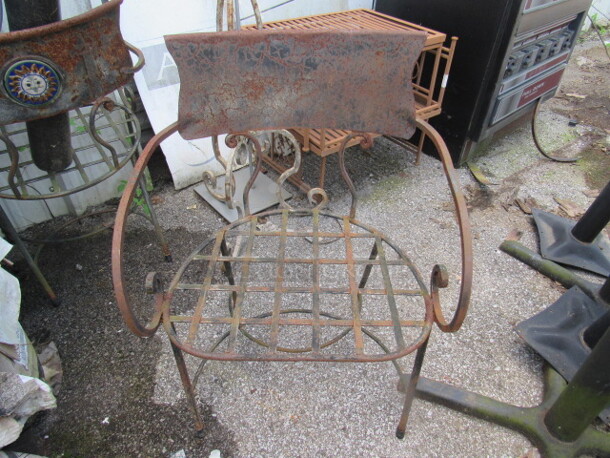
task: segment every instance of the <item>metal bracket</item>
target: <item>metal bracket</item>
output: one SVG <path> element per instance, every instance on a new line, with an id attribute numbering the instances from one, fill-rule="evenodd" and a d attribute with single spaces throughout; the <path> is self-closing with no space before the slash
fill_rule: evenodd
<path id="1" fill-rule="evenodd" d="M 578 240 L 572 235 L 572 230 L 576 224 L 574 221 L 549 213 L 534 208 L 533 213 L 540 237 L 540 251 L 543 258 L 594 272 L 606 276 L 610 275 L 610 242 L 602 231 L 591 243 L 585 243 Z"/>

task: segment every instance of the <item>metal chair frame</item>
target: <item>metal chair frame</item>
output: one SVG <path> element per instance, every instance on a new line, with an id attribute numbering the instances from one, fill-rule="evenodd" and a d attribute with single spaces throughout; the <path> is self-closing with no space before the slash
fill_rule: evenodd
<path id="1" fill-rule="evenodd" d="M 308 192 L 309 201 L 321 201 L 314 209 L 293 209 L 279 196 L 281 208 L 254 215 L 250 214 L 248 194 L 263 165 L 261 146 L 252 130 L 277 127 L 289 110 L 284 106 L 270 112 L 271 120 L 227 108 L 223 113 L 238 112 L 226 122 L 240 128 L 226 136 L 227 145 L 234 148 L 239 141 L 248 140 L 257 155 L 256 167 L 243 193 L 242 218 L 218 231 L 216 236 L 197 247 L 180 267 L 166 290 L 156 273 L 148 274 L 146 288 L 155 297 L 152 318 L 143 325 L 127 295 L 123 256 L 127 218 L 137 184 L 153 152 L 163 140 L 178 131 L 187 139 L 220 133 L 224 126 L 209 127 L 209 121 L 223 123 L 219 118 L 201 119 L 193 107 L 198 103 L 191 98 L 206 91 L 198 80 L 207 81 L 207 89 L 213 94 L 214 79 L 195 68 L 196 82 L 184 67 L 197 62 L 180 52 L 204 53 L 209 44 L 218 54 L 212 67 L 222 72 L 222 65 L 239 62 L 234 56 L 247 54 L 261 44 L 291 44 L 316 61 L 322 73 L 335 65 L 334 59 L 354 60 L 357 67 L 371 58 L 355 55 L 340 46 L 366 48 L 375 55 L 384 55 L 377 63 L 382 74 L 395 75 L 386 88 L 377 84 L 373 92 L 409 93 L 410 88 L 394 70 L 405 65 L 387 50 L 407 48 L 420 37 L 407 34 L 325 32 L 313 33 L 259 31 L 165 37 L 178 65 L 182 83 L 179 120 L 154 136 L 138 160 L 120 203 L 113 238 L 113 280 L 118 306 L 129 329 L 140 337 L 151 337 L 161 325 L 168 334 L 197 432 L 204 430 L 193 385 L 184 360 L 184 351 L 202 360 L 239 361 L 292 361 L 365 362 L 394 361 L 417 350 L 396 437 L 403 437 L 432 326 L 435 322 L 443 332 L 457 332 L 466 316 L 472 283 L 472 244 L 465 202 L 457 184 L 449 152 L 440 135 L 426 122 L 412 117 L 399 102 L 387 108 L 401 120 L 385 113 L 387 98 L 382 94 L 370 102 L 375 106 L 353 122 L 340 111 L 335 114 L 341 127 L 354 131 L 354 123 L 364 125 L 362 130 L 376 132 L 387 126 L 387 134 L 411 134 L 415 128 L 422 130 L 437 148 L 454 201 L 461 238 L 462 262 L 461 288 L 457 307 L 451 320 L 444 319 L 438 290 L 448 285 L 447 269 L 437 264 L 431 273 L 430 292 L 414 264 L 387 236 L 356 219 L 357 192 L 345 166 L 345 144 L 359 137 L 364 148 L 372 146 L 371 134 L 355 132 L 346 138 L 338 154 L 342 176 L 353 198 L 348 216 L 333 215 L 321 209 L 329 198 L 319 187 Z M 206 110 L 249 101 L 254 112 L 264 100 L 251 100 L 233 84 L 251 84 L 250 77 L 226 68 L 235 81 L 216 81 L 222 87 L 231 87 L 231 96 Z M 326 285 L 322 272 L 328 268 L 344 272 L 343 281 Z M 323 256 L 325 242 L 343 243 L 344 255 Z M 278 188 L 300 168 L 299 147 L 292 167 L 278 178 Z M 273 64 L 267 66 L 280 84 L 293 84 L 293 80 Z M 283 333 L 297 333 L 304 344 L 284 343 Z M 294 241 L 309 243 L 310 252 L 289 249 Z M 280 133 L 296 144 L 296 139 L 285 129 Z M 289 274 L 293 269 L 309 272 L 307 276 Z M 367 345 L 368 340 L 382 349 L 381 353 Z M 266 266 L 274 275 L 257 270 L 260 266 Z M 338 92 L 349 90 L 349 86 L 329 89 Z M 316 116 L 326 117 L 327 111 L 322 107 Z M 415 44 L 410 54 L 420 55 Z M 288 118 L 284 127 L 291 127 L 293 120 Z M 314 123 L 331 121 L 307 118 Z M 185 301 L 191 299 L 190 308 L 185 309 Z M 379 113 L 386 114 L 380 122 Z"/>

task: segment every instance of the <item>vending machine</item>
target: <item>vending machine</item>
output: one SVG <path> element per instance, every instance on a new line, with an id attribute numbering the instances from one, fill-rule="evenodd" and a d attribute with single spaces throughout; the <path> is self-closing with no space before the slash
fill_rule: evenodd
<path id="1" fill-rule="evenodd" d="M 499 134 L 507 132 L 531 117 L 536 101 L 554 96 L 575 45 L 577 36 L 592 0 L 459 0 L 376 0 L 375 7 L 378 11 L 459 37 L 450 77 L 446 89 L 442 114 L 430 121 L 440 132 L 449 146 L 455 163 L 463 164 L 478 153 L 483 146 Z"/>

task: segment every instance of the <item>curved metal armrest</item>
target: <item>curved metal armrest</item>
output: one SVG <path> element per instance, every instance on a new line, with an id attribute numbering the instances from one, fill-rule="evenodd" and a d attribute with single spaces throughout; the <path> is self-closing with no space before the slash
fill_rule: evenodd
<path id="1" fill-rule="evenodd" d="M 139 321 L 131 306 L 125 286 L 123 263 L 123 255 L 125 236 L 125 228 L 128 216 L 139 182 L 152 155 L 162 141 L 178 130 L 178 123 L 176 122 L 157 134 L 149 141 L 136 163 L 122 195 L 117 212 L 113 233 L 112 248 L 112 268 L 113 286 L 119 309 L 128 328 L 136 335 L 140 337 L 149 337 L 153 335 L 159 326 L 161 318 L 160 308 L 163 297 L 161 292 L 156 292 L 155 299 L 155 305 L 156 309 L 152 318 L 148 324 L 144 325 Z"/>
<path id="2" fill-rule="evenodd" d="M 441 330 L 445 332 L 455 332 L 460 328 L 467 314 L 471 293 L 473 268 L 472 249 L 472 238 L 466 204 L 457 179 L 450 154 L 444 141 L 438 132 L 429 124 L 421 119 L 416 119 L 416 125 L 434 144 L 440 157 L 456 209 L 456 213 L 461 239 L 461 252 L 462 262 L 461 285 L 457 307 L 453 317 L 449 323 L 445 318 L 440 305 L 438 289 L 446 286 L 447 279 L 442 266 L 435 266 L 432 275 L 431 290 L 434 307 L 435 320 Z"/>
<path id="3" fill-rule="evenodd" d="M 145 64 L 145 58 L 143 52 L 138 48 L 131 44 L 126 41 L 124 41 L 125 46 L 133 53 L 137 56 L 137 62 L 131 67 L 124 67 L 120 70 L 124 73 L 129 74 L 133 74 L 137 72 L 142 69 Z"/>

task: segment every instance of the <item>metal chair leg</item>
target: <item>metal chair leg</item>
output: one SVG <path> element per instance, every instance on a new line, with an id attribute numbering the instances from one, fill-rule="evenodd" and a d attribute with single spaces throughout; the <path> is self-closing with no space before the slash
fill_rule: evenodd
<path id="1" fill-rule="evenodd" d="M 171 342 L 172 349 L 176 362 L 189 407 L 195 417 L 195 425 L 196 435 L 199 436 L 202 434 L 204 428 L 204 424 L 197 405 L 193 384 L 191 382 L 187 369 L 182 350 L 176 346 Z"/>
<path id="2" fill-rule="evenodd" d="M 396 437 L 399 439 L 403 439 L 405 435 L 405 432 L 412 404 L 415 394 L 418 381 L 419 381 L 420 373 L 429 339 L 429 337 L 417 351 L 413 368 L 406 390 L 405 399 L 401 416 L 396 432 Z"/>
<path id="3" fill-rule="evenodd" d="M 416 153 L 415 165 L 417 166 L 420 165 L 421 159 L 421 155 L 423 151 L 424 144 L 426 139 L 426 135 L 425 131 L 421 130 L 421 134 L 418 145 Z"/>
<path id="4" fill-rule="evenodd" d="M 363 272 L 359 285 L 359 289 L 364 289 L 370 275 L 373 265 L 374 264 L 367 264 Z M 376 259 L 378 254 L 378 247 L 376 242 L 374 242 L 372 250 L 368 260 L 372 261 Z"/>
<path id="5" fill-rule="evenodd" d="M 60 303 L 58 297 L 47 281 L 37 264 L 30 254 L 22 240 L 20 238 L 15 228 L 2 207 L 0 205 L 0 226 L 7 234 L 23 255 L 25 260 L 50 299 L 52 304 L 59 307 Z"/>
<path id="6" fill-rule="evenodd" d="M 164 255 L 166 262 L 172 262 L 172 256 L 168 245 L 158 221 L 155 210 L 154 210 L 150 196 L 146 188 L 146 183 L 143 175 L 138 180 L 140 188 L 142 191 L 142 195 L 150 212 L 150 221 L 153 225 L 158 241 Z"/>

